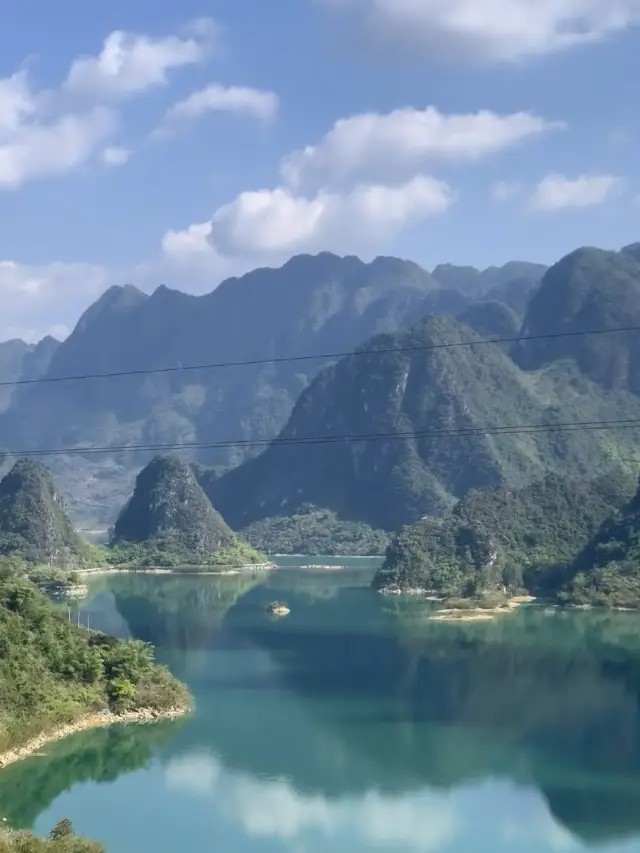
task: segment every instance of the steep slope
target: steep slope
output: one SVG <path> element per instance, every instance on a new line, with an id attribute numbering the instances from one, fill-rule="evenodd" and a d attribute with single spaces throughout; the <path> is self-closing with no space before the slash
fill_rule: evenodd
<path id="1" fill-rule="evenodd" d="M 530 300 L 533 295 L 540 285 L 540 280 L 522 279 L 515 279 L 503 284 L 497 285 L 489 289 L 483 296 L 483 301 L 496 302 L 502 303 L 508 306 L 518 317 L 521 323 L 525 315 Z"/>
<path id="2" fill-rule="evenodd" d="M 513 310 L 503 303 L 495 301 L 481 301 L 471 305 L 458 316 L 459 321 L 473 329 L 481 337 L 487 339 L 513 338 L 517 337 L 520 330 L 520 324 L 518 316 Z M 508 349 L 512 345 L 504 345 Z"/>
<path id="3" fill-rule="evenodd" d="M 138 474 L 133 494 L 119 515 L 115 524 L 112 544 L 114 548 L 113 561 L 134 562 L 143 565 L 165 566 L 183 564 L 195 564 L 199 565 L 259 562 L 260 556 L 237 536 L 214 509 L 199 485 L 189 465 L 175 456 L 157 456 Z"/>
<path id="4" fill-rule="evenodd" d="M 380 353 L 350 356 L 322 372 L 301 396 L 285 429 L 261 456 L 218 478 L 204 475 L 201 479 L 208 494 L 235 530 L 267 516 L 290 515 L 305 502 L 335 511 L 339 516 L 391 531 L 428 514 L 439 514 L 472 489 L 501 485 L 523 486 L 560 467 L 565 476 L 591 476 L 633 457 L 634 436 L 595 430 L 521 432 L 516 428 L 529 424 L 557 424 L 640 416 L 640 400 L 624 393 L 609 394 L 579 375 L 550 369 L 538 374 L 524 374 L 496 344 L 467 345 L 477 337 L 470 329 L 449 318 L 429 316 L 406 332 L 378 336 L 362 346 Z M 494 434 L 495 428 L 516 427 L 515 431 Z M 308 444 L 290 444 L 291 440 L 312 439 Z M 344 435 L 356 437 L 349 442 L 334 439 Z M 400 347 L 410 351 L 383 352 Z"/>
<path id="5" fill-rule="evenodd" d="M 50 471 L 42 463 L 29 459 L 19 459 L 0 482 L 0 553 L 6 555 L 16 555 L 29 562 L 66 566 L 81 565 L 91 560 L 91 549 L 75 532 L 61 497 L 57 491 Z"/>
<path id="6" fill-rule="evenodd" d="M 521 334 L 529 336 L 570 333 L 570 336 L 524 341 L 514 347 L 513 356 L 525 369 L 538 369 L 563 359 L 573 362 L 581 372 L 605 388 L 624 389 L 636 394 L 640 393 L 640 332 L 583 335 L 579 333 L 590 330 L 623 328 L 640 325 L 640 262 L 628 251 L 616 252 L 590 248 L 582 248 L 572 253 L 550 268 L 529 303 Z"/>
<path id="7" fill-rule="evenodd" d="M 606 519 L 590 541 L 576 556 L 571 568 L 572 579 L 562 590 L 561 596 L 572 603 L 633 607 L 640 608 L 640 486 L 636 493 L 626 505 Z"/>
<path id="8" fill-rule="evenodd" d="M 0 382 L 13 382 L 32 381 L 40 377 L 46 372 L 57 349 L 61 343 L 48 334 L 36 344 L 29 345 L 20 340 L 16 340 L 0 343 Z M 5 411 L 10 405 L 16 405 L 24 391 L 23 387 L 19 385 L 0 386 L 0 412 Z"/>
<path id="9" fill-rule="evenodd" d="M 402 529 L 394 539 L 387 552 L 385 562 L 376 575 L 373 586 L 381 588 L 396 584 L 402 589 L 419 588 L 450 595 L 466 595 L 495 590 L 504 586 L 518 588 L 524 584 L 535 592 L 547 592 L 556 587 L 563 576 L 563 566 L 572 561 L 578 549 L 582 548 L 606 518 L 625 503 L 634 490 L 634 477 L 629 474 L 612 474 L 593 480 L 571 480 L 555 474 L 521 489 L 503 487 L 470 491 L 450 513 L 439 519 L 423 519 Z"/>
<path id="10" fill-rule="evenodd" d="M 315 256 L 296 256 L 280 269 L 258 269 L 238 279 L 229 279 L 207 295 L 195 297 L 161 286 L 149 297 L 131 286 L 111 288 L 85 313 L 68 339 L 57 349 L 44 379 L 82 374 L 159 369 L 221 362 L 345 352 L 376 332 L 393 331 L 414 321 L 432 307 L 424 301 L 442 287 L 418 265 L 393 258 L 378 258 L 368 265 L 353 257 L 339 257 L 326 253 Z M 300 392 L 327 362 L 326 357 L 296 362 L 159 373 L 27 386 L 0 426 L 0 445 L 17 450 L 88 445 L 162 444 L 272 438 L 283 427 Z M 150 459 L 149 454 L 118 454 L 89 457 L 60 456 L 51 462 L 77 516 L 110 519 L 110 514 L 132 488 L 135 472 Z M 200 461 L 224 467 L 241 462 L 252 448 L 243 446 L 201 452 Z M 444 299 L 456 312 L 463 307 L 459 293 L 448 293 Z"/>
<path id="11" fill-rule="evenodd" d="M 20 380 L 34 380 L 41 376 L 47 371 L 55 353 L 60 345 L 60 341 L 49 335 L 47 335 L 36 344 L 30 347 L 23 360 Z"/>

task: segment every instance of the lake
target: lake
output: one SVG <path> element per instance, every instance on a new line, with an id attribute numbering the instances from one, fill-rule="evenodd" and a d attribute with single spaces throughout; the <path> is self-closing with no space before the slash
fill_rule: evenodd
<path id="1" fill-rule="evenodd" d="M 0 773 L 0 811 L 11 823 L 44 833 L 62 816 L 70 817 L 77 831 L 104 842 L 109 853 L 363 853 L 370 850 L 397 853 L 541 853 L 567 850 L 640 851 L 640 616 L 634 613 L 554 610 L 535 605 L 488 622 L 444 623 L 427 620 L 424 604 L 373 594 L 368 588 L 375 561 L 351 560 L 345 572 L 280 570 L 260 576 L 188 577 L 119 574 L 92 579 L 92 597 L 82 608 L 81 620 L 121 636 L 136 636 L 155 644 L 158 658 L 190 686 L 198 707 L 189 720 L 144 726 L 122 726 L 82 733 L 47 747 L 43 757 L 33 757 Z M 292 612 L 281 620 L 268 617 L 264 606 L 276 598 L 286 601 Z M 335 558 L 313 558 L 313 563 L 339 563 Z"/>

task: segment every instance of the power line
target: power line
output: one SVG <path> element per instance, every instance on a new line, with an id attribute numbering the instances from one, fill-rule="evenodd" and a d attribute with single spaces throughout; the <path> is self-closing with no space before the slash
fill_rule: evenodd
<path id="1" fill-rule="evenodd" d="M 415 439 L 472 437 L 479 435 L 495 436 L 512 435 L 532 435 L 554 432 L 596 431 L 614 429 L 640 429 L 640 418 L 603 421 L 577 421 L 552 424 L 547 423 L 453 428 L 440 430 L 350 434 L 319 436 L 247 440 L 243 439 L 206 442 L 181 442 L 162 444 L 138 444 L 115 446 L 83 447 L 5 451 L 7 455 L 15 457 L 30 457 L 64 455 L 91 455 L 100 453 L 149 452 L 162 452 L 172 450 L 190 450 L 264 446 L 285 446 L 408 440 Z"/>
<path id="2" fill-rule="evenodd" d="M 362 349 L 353 351 L 328 353 L 216 362 L 193 365 L 81 374 L 63 376 L 43 377 L 0 382 L 0 387 L 39 384 L 157 374 L 165 374 L 244 366 L 254 366 L 320 360 L 332 361 L 348 357 L 379 355 L 391 353 L 405 353 L 467 347 L 492 344 L 496 345 L 510 343 L 597 335 L 640 331 L 640 326 L 624 327 L 533 335 L 449 342 L 437 344 L 377 349 Z"/>

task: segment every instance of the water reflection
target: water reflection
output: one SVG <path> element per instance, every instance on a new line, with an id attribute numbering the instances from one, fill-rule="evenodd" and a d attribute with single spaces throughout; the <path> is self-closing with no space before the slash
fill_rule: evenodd
<path id="1" fill-rule="evenodd" d="M 361 573 L 325 576 L 284 573 L 267 577 L 167 578 L 121 575 L 109 579 L 110 597 L 102 594 L 103 619 L 115 625 L 114 608 L 133 634 L 153 642 L 177 675 L 188 680 L 197 700 L 197 713 L 165 741 L 148 742 L 145 784 L 166 814 L 189 815 L 190 833 L 224 835 L 228 850 L 290 852 L 391 850 L 486 851 L 515 850 L 536 853 L 595 845 L 601 850 L 640 850 L 640 619 L 634 614 L 524 610 L 488 623 L 442 623 L 427 620 L 423 606 L 371 594 Z M 104 775 L 104 767 L 127 769 L 124 746 L 117 738 L 101 741 L 92 777 L 70 741 L 55 773 L 46 767 L 55 759 L 38 759 L 46 796 L 33 798 L 19 817 L 26 822 L 74 781 Z M 273 621 L 264 613 L 265 604 L 283 597 L 292 608 L 288 618 Z M 0 774 L 0 801 L 11 795 L 8 777 Z M 154 849 L 169 852 L 168 841 L 153 837 Z M 98 625 L 100 613 L 93 599 L 92 624 Z"/>

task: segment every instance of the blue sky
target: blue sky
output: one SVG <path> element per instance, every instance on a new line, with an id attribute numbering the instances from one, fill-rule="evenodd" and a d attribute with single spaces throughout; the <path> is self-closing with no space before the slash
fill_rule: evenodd
<path id="1" fill-rule="evenodd" d="M 328 250 L 362 255 L 398 254 L 431 268 L 441 261 L 482 266 L 518 258 L 551 263 L 576 246 L 590 244 L 613 248 L 640 239 L 640 114 L 635 96 L 640 69 L 640 0 L 405 0 L 227 0 L 157 4 L 147 0 L 93 4 L 59 0 L 54 14 L 44 0 L 8 0 L 3 6 L 0 36 L 0 289 L 4 306 L 0 339 L 18 335 L 34 339 L 49 331 L 62 335 L 108 284 L 130 281 L 147 290 L 163 283 L 196 293 L 211 290 L 222 278 L 261 265 L 278 265 L 297 252 Z"/>

